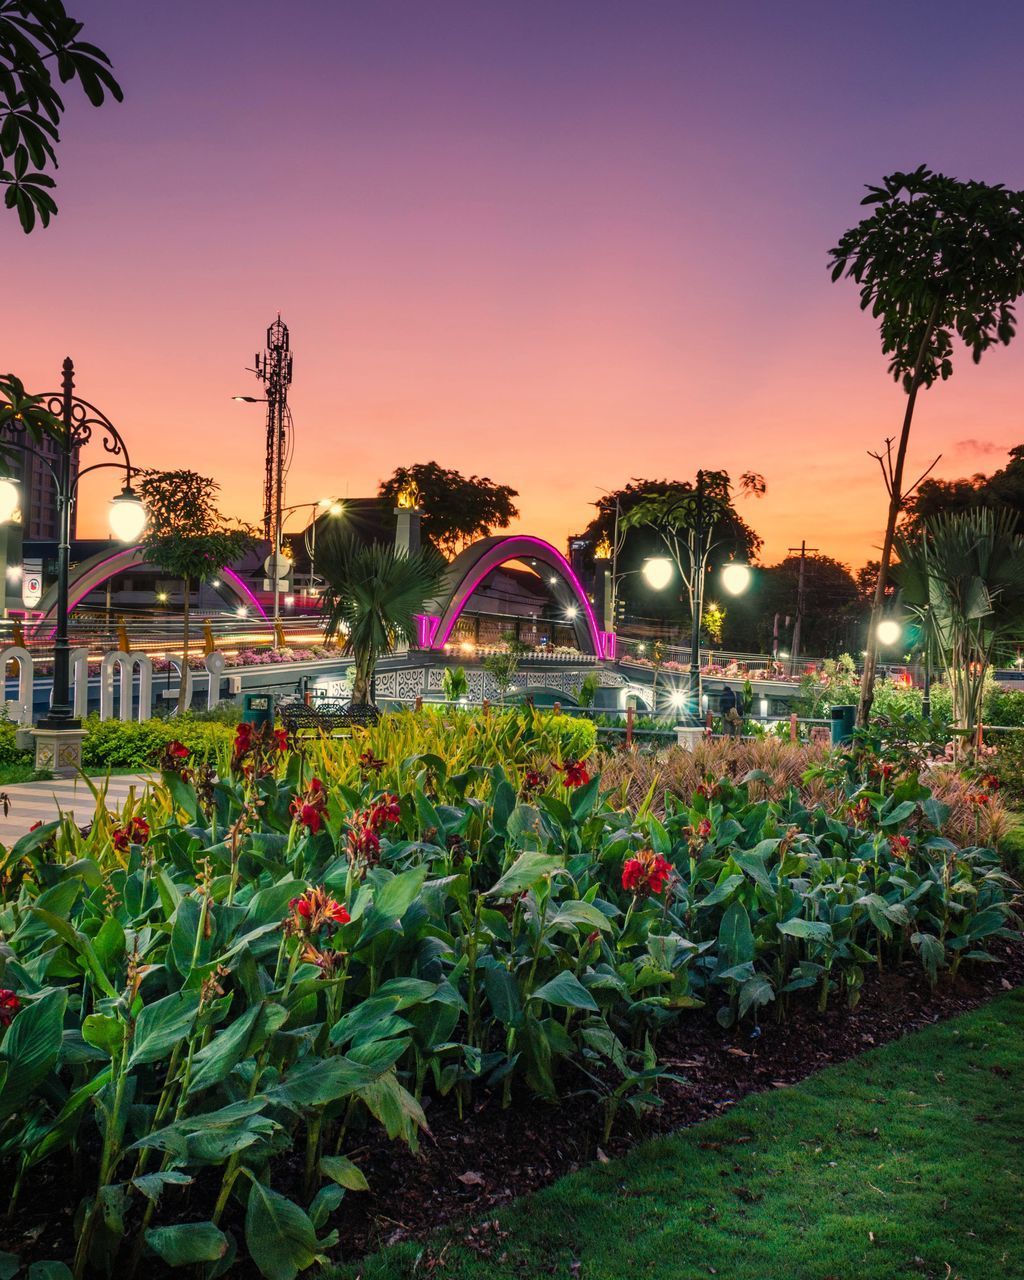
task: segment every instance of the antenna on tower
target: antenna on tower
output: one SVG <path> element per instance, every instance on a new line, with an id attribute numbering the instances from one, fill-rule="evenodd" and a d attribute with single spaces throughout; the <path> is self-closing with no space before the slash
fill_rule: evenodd
<path id="1" fill-rule="evenodd" d="M 287 401 L 288 388 L 292 380 L 292 360 L 288 328 L 279 315 L 267 330 L 266 351 L 256 354 L 254 372 L 265 385 L 267 409 L 265 485 L 264 490 L 264 531 L 267 539 L 276 550 L 281 530 L 285 480 L 289 462 L 291 417 Z"/>

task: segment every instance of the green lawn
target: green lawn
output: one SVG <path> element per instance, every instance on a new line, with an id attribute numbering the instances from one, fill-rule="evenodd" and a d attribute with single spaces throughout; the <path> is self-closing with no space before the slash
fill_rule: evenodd
<path id="1" fill-rule="evenodd" d="M 1024 1275 L 1024 990 L 1017 990 L 985 1008 L 816 1075 L 798 1086 L 750 1097 L 719 1119 L 641 1146 L 626 1159 L 586 1169 L 497 1214 L 503 1233 L 488 1259 L 461 1245 L 466 1229 L 444 1233 L 428 1245 L 399 1245 L 360 1263 L 327 1271 L 330 1280 L 387 1280 L 423 1276 L 436 1280 L 524 1280 L 553 1277 L 569 1280 L 688 1280 L 718 1275 L 729 1280 L 1020 1280 Z"/>

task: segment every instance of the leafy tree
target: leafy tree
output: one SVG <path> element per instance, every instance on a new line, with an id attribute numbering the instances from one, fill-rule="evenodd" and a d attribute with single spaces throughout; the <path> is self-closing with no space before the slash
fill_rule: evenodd
<path id="1" fill-rule="evenodd" d="M 182 582 L 183 590 L 182 678 L 177 709 L 184 712 L 187 683 L 185 676 L 189 659 L 190 595 L 193 586 L 210 580 L 258 543 L 253 531 L 246 526 L 230 522 L 217 510 L 216 501 L 219 486 L 214 480 L 187 469 L 171 471 L 146 471 L 137 486 L 148 515 L 148 525 L 142 543 L 149 561 Z"/>
<path id="2" fill-rule="evenodd" d="M 56 184 L 46 169 L 56 169 L 60 125 L 66 107 L 57 86 L 76 81 L 93 107 L 102 105 L 108 96 L 122 102 L 123 92 L 112 74 L 110 59 L 101 49 L 79 38 L 85 24 L 69 16 L 60 0 L 5 0 L 0 7 L 0 185 L 5 186 L 5 206 L 17 211 L 24 233 L 32 232 L 38 220 L 45 228 L 58 208 L 50 192 Z"/>
<path id="3" fill-rule="evenodd" d="M 1009 655 L 1024 635 L 1024 538 L 1017 532 L 1019 517 L 1010 511 L 978 508 L 967 512 L 942 514 L 926 522 L 919 537 L 911 540 L 898 533 L 895 544 L 899 562 L 893 568 L 901 590 L 901 602 L 919 619 L 926 643 L 932 644 L 940 659 L 952 694 L 954 720 L 970 740 L 980 722 L 986 675 L 995 659 Z"/>
<path id="4" fill-rule="evenodd" d="M 919 535 L 925 522 L 935 516 L 956 511 L 967 511 L 980 506 L 995 508 L 1003 506 L 1024 516 L 1024 444 L 1009 450 L 1009 463 L 989 476 L 977 472 L 974 476 L 948 481 L 928 479 L 924 481 L 907 505 L 905 515 L 900 524 L 901 530 L 909 539 Z"/>
<path id="5" fill-rule="evenodd" d="M 865 727 L 870 715 L 877 650 L 877 629 L 899 516 L 916 485 L 905 480 L 906 454 L 918 391 L 952 375 L 954 334 L 969 348 L 976 363 L 991 345 L 1011 342 L 1016 330 L 1014 303 L 1024 290 L 1024 194 L 978 182 L 952 179 L 922 166 L 910 173 L 893 173 L 879 186 L 870 186 L 862 204 L 874 206 L 873 213 L 844 234 L 830 253 L 833 281 L 848 275 L 860 286 L 861 307 L 879 319 L 883 353 L 889 357 L 889 371 L 902 385 L 907 398 L 899 440 L 887 439 L 884 454 L 876 454 L 890 499 L 872 612 L 857 722 Z"/>
<path id="6" fill-rule="evenodd" d="M 333 525 L 317 550 L 317 568 L 327 584 L 322 600 L 327 637 L 344 636 L 345 649 L 354 655 L 353 705 L 369 705 L 373 674 L 379 657 L 393 652 L 401 641 L 411 643 L 417 635 L 416 616 L 440 587 L 446 567 L 442 557 L 430 546 L 408 555 L 389 544 L 361 542 Z"/>
<path id="7" fill-rule="evenodd" d="M 640 496 L 619 519 L 619 526 L 627 531 L 646 527 L 654 532 L 676 566 L 685 589 L 692 619 L 695 606 L 699 561 L 696 539 L 699 518 L 703 527 L 703 550 L 706 563 L 711 570 L 739 553 L 745 556 L 759 548 L 762 542 L 745 523 L 734 508 L 732 480 L 726 471 L 703 471 L 703 486 L 696 482 L 673 483 Z M 740 491 L 746 495 L 761 496 L 765 491 L 765 482 L 759 474 L 747 471 L 740 478 Z"/>
<path id="8" fill-rule="evenodd" d="M 519 494 L 511 486 L 497 484 L 487 477 L 466 476 L 432 462 L 401 467 L 379 485 L 379 496 L 397 501 L 400 493 L 411 485 L 418 491 L 420 504 L 423 508 L 422 527 L 424 536 L 449 559 L 472 541 L 490 535 L 494 529 L 503 529 L 520 514 L 513 501 Z"/>

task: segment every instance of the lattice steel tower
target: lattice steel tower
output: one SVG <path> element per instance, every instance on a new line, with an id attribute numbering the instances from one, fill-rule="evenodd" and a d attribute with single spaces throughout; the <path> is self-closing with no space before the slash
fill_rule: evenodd
<path id="1" fill-rule="evenodd" d="M 288 328 L 279 315 L 267 330 L 267 344 L 265 352 L 256 354 L 254 371 L 265 385 L 267 406 L 266 465 L 264 496 L 264 534 L 276 553 L 279 549 L 285 481 L 291 454 L 291 416 L 287 401 L 288 388 L 292 380 L 292 361 Z"/>

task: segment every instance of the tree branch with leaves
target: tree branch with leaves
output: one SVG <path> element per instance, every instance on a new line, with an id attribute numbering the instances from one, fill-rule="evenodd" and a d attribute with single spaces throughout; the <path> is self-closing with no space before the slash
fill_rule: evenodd
<path id="1" fill-rule="evenodd" d="M 216 505 L 219 486 L 213 479 L 187 469 L 172 471 L 145 471 L 137 486 L 148 515 L 147 531 L 142 541 L 148 561 L 180 581 L 183 589 L 182 677 L 178 703 L 178 712 L 186 711 L 187 672 L 189 660 L 189 635 L 191 592 L 194 586 L 211 580 L 257 545 L 257 536 L 249 526 L 222 516 Z"/>

